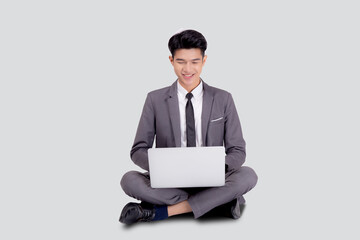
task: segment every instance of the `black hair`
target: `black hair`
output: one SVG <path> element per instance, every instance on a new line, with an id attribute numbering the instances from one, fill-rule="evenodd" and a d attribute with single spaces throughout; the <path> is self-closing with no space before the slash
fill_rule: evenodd
<path id="1" fill-rule="evenodd" d="M 203 58 L 205 54 L 205 50 L 207 49 L 207 42 L 204 36 L 200 33 L 194 30 L 185 30 L 183 31 L 178 33 L 174 35 L 169 39 L 168 46 L 170 51 L 172 55 L 173 58 L 176 51 L 176 50 L 180 49 L 184 49 L 199 48 L 201 51 Z"/>

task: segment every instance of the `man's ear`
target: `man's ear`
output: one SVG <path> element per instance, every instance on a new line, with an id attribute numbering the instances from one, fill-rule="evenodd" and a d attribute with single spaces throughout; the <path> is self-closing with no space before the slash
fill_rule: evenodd
<path id="1" fill-rule="evenodd" d="M 172 56 L 169 56 L 169 59 L 172 65 L 174 65 L 174 60 Z"/>
<path id="2" fill-rule="evenodd" d="M 206 54 L 203 58 L 203 63 L 202 64 L 204 65 L 207 59 L 207 55 Z"/>

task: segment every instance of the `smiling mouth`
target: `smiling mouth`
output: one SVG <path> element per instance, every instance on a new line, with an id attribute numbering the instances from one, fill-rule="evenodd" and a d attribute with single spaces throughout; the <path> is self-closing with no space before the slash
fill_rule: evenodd
<path id="1" fill-rule="evenodd" d="M 195 74 L 182 74 L 185 79 L 189 79 L 193 77 Z"/>

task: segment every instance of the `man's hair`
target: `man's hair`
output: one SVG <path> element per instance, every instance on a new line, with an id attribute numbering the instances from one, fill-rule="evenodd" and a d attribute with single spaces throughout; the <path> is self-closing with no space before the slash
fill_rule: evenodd
<path id="1" fill-rule="evenodd" d="M 183 31 L 178 33 L 174 35 L 169 39 L 168 46 L 170 51 L 172 55 L 173 58 L 176 51 L 176 50 L 180 49 L 184 49 L 199 48 L 201 51 L 203 58 L 205 54 L 205 50 L 207 49 L 207 42 L 204 36 L 200 33 L 194 30 L 185 30 Z"/>

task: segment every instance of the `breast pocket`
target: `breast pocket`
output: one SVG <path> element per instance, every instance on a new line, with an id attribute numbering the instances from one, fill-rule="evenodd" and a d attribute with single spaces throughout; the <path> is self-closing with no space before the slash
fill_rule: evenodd
<path id="1" fill-rule="evenodd" d="M 209 125 L 208 134 L 208 140 L 210 145 L 217 146 L 221 146 L 223 142 L 224 136 L 224 126 L 225 120 L 224 122 L 224 117 L 218 117 L 214 118 L 211 118 Z"/>
<path id="2" fill-rule="evenodd" d="M 217 124 L 223 124 L 224 122 L 224 117 L 218 117 L 216 118 L 215 118 L 211 120 L 210 121 L 210 125 Z"/>

